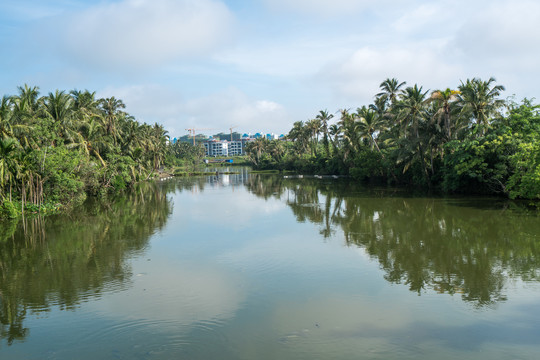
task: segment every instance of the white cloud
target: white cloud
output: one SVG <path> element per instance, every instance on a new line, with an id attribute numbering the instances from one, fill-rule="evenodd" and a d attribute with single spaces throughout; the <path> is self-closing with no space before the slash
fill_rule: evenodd
<path id="1" fill-rule="evenodd" d="M 372 5 L 374 1 L 368 0 L 264 0 L 271 9 L 291 10 L 297 12 L 310 13 L 324 15 L 332 15 L 345 14 L 361 10 Z"/>
<path id="2" fill-rule="evenodd" d="M 187 117 L 187 123 L 189 127 L 194 126 L 199 126 L 215 128 L 225 131 L 232 125 L 238 125 L 239 131 L 246 132 L 266 131 L 279 133 L 289 129 L 291 122 L 283 106 L 273 101 L 265 99 L 254 99 L 239 90 L 232 87 L 221 92 L 212 94 L 208 96 L 189 100 L 184 105 L 184 112 Z"/>
<path id="3" fill-rule="evenodd" d="M 141 321 L 166 321 L 189 327 L 201 321 L 223 321 L 232 318 L 246 295 L 241 291 L 242 279 L 223 268 L 217 268 L 211 264 L 185 263 L 172 262 L 162 258 L 158 265 L 154 265 L 151 271 L 137 275 L 129 291 L 114 293 L 91 305 L 117 318 L 137 319 Z M 133 296 L 137 296 L 137 301 L 129 301 Z"/>
<path id="4" fill-rule="evenodd" d="M 417 82 L 426 90 L 430 87 L 442 87 L 451 86 L 459 81 L 460 67 L 445 60 L 444 44 L 427 43 L 429 44 L 404 44 L 403 46 L 395 45 L 386 48 L 364 47 L 359 49 L 349 56 L 328 65 L 318 74 L 316 78 L 329 84 L 333 89 L 337 97 L 343 97 L 355 101 L 354 105 L 370 103 L 379 89 L 379 84 L 387 78 L 395 77 L 402 81 L 407 81 L 410 86 Z"/>
<path id="5" fill-rule="evenodd" d="M 438 34 L 454 30 L 455 24 L 459 22 L 461 17 L 455 16 L 455 4 L 442 3 L 426 3 L 406 12 L 391 25 L 396 33 L 401 35 L 418 34 L 429 37 L 434 34 Z"/>
<path id="6" fill-rule="evenodd" d="M 76 13 L 65 15 L 63 20 L 55 19 L 60 22 L 60 26 L 52 25 L 60 33 L 54 34 L 61 39 L 61 47 L 66 47 L 66 53 L 76 57 L 79 61 L 103 68 L 113 67 L 117 68 L 128 67 L 157 66 L 178 58 L 205 55 L 227 43 L 232 33 L 233 16 L 223 3 L 212 0 L 124 0 L 116 3 L 103 3 Z"/>
<path id="7" fill-rule="evenodd" d="M 489 7 L 470 18 L 456 34 L 455 46 L 463 50 L 466 55 L 481 57 L 482 61 L 491 59 L 494 55 L 496 59 L 511 57 L 518 60 L 524 55 L 535 55 L 534 60 L 536 64 L 540 46 L 540 3 L 533 1 L 525 0 L 521 1 L 509 1 L 499 2 L 494 6 Z"/>
<path id="8" fill-rule="evenodd" d="M 141 122 L 153 123 L 157 122 L 164 125 L 172 137 L 182 136 L 186 133 L 185 128 L 209 128 L 214 130 L 205 133 L 229 132 L 229 127 L 239 125 L 235 130 L 241 132 L 255 132 L 260 131 L 280 133 L 288 131 L 292 125 L 292 121 L 282 105 L 272 100 L 252 98 L 236 88 L 230 88 L 201 97 L 187 98 L 180 91 L 159 85 L 135 85 L 124 87 L 109 87 L 97 93 L 99 97 L 113 96 L 123 100 L 127 107 L 126 110 Z"/>

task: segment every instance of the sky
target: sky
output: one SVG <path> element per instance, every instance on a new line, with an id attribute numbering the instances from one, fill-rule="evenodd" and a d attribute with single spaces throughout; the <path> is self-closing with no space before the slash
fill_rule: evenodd
<path id="1" fill-rule="evenodd" d="M 534 98 L 539 95 L 535 79 L 540 79 L 540 2 L 536 0 L 408 0 L 64 0 L 0 0 L 0 95 L 15 95 L 21 85 L 39 86 L 41 96 L 59 90 L 88 90 L 100 97 L 115 97 L 124 101 L 127 111 L 141 122 L 163 124 L 172 138 L 186 135 L 188 128 L 204 129 L 196 133 L 241 132 L 287 133 L 296 121 L 313 119 L 322 109 L 337 115 L 340 109 L 353 109 L 372 103 L 381 82 L 390 77 L 422 86 L 424 90 L 455 88 L 470 78 L 477 77 L 486 80 L 492 77 L 507 88 L 502 97 Z"/>

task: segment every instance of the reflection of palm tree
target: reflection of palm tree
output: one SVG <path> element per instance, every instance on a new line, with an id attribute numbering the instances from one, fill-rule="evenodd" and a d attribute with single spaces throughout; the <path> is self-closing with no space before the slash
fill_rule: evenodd
<path id="1" fill-rule="evenodd" d="M 10 269 L 0 275 L 0 339 L 5 339 L 8 344 L 24 339 L 29 330 L 22 325 L 28 313 L 48 311 L 56 304 L 65 309 L 74 309 L 77 305 L 93 296 L 100 296 L 105 291 L 115 291 L 129 283 L 131 277 L 130 270 L 124 261 L 146 248 L 148 240 L 153 233 L 164 226 L 172 211 L 170 202 L 166 194 L 158 184 L 145 182 L 139 184 L 119 200 L 107 202 L 91 201 L 70 215 L 68 222 L 65 217 L 44 219 L 40 216 L 16 220 L 1 227 L 5 229 L 14 228 L 10 234 L 0 233 L 0 269 Z M 5 241 L 4 235 L 9 236 L 9 241 Z"/>
<path id="2" fill-rule="evenodd" d="M 384 192 L 352 197 L 346 194 L 359 193 L 352 183 L 327 185 L 304 178 L 300 184 L 297 180 L 277 178 L 271 181 L 266 176 L 264 183 L 251 178 L 247 189 L 262 197 L 275 196 L 275 181 L 282 181 L 282 193 L 288 193 L 283 199 L 288 204 L 299 222 L 308 221 L 321 226 L 321 235 L 328 238 L 339 226 L 348 246 L 358 246 L 365 250 L 370 257 L 377 259 L 385 273 L 384 278 L 390 282 L 407 284 L 410 290 L 420 294 L 429 289 L 442 293 L 454 294 L 461 293 L 463 300 L 482 306 L 506 300 L 502 293 L 506 280 L 505 271 L 526 276 L 540 268 L 540 263 L 530 257 L 530 253 L 536 253 L 533 236 L 525 236 L 523 242 L 518 241 L 519 245 L 509 243 L 505 240 L 515 232 L 522 233 L 524 228 L 530 234 L 540 229 L 534 219 L 522 218 L 522 222 L 514 223 L 515 219 L 501 224 L 498 218 L 478 218 L 479 213 L 470 208 L 450 206 L 446 202 L 429 199 L 408 199 L 389 197 Z M 494 239 L 484 234 L 498 232 L 500 240 L 493 244 Z M 320 200 L 321 195 L 325 197 L 321 205 Z M 507 264 L 502 269 L 500 263 Z"/>

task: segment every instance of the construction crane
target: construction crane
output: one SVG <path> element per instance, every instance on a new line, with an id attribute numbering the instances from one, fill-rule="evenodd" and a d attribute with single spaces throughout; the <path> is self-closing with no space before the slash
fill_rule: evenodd
<path id="1" fill-rule="evenodd" d="M 189 129 L 184 129 L 189 132 L 193 139 L 193 145 L 195 145 L 195 139 L 196 131 L 205 130 L 214 130 L 211 128 L 187 128 Z"/>
<path id="2" fill-rule="evenodd" d="M 233 126 L 232 126 L 228 129 L 230 129 L 231 139 L 231 143 L 233 140 L 233 132 L 232 130 L 240 125 L 235 125 Z"/>

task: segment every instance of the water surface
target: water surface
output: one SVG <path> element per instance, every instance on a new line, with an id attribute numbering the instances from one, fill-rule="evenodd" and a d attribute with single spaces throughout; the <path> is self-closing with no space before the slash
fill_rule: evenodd
<path id="1" fill-rule="evenodd" d="M 143 184 L 131 193 L 108 202 L 90 202 L 71 214 L 0 224 L 0 358 L 5 359 L 389 359 L 540 359 L 540 220 L 538 213 L 513 203 L 490 198 L 433 198 L 414 196 L 402 190 L 366 188 L 343 179 L 287 179 L 277 176 L 251 175 L 244 171 L 237 175 L 210 176 Z"/>

